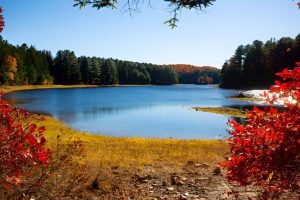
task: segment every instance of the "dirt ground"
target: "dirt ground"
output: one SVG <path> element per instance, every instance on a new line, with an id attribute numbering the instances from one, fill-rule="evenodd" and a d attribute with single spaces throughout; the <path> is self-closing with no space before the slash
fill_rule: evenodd
<path id="1" fill-rule="evenodd" d="M 95 200 L 101 199 L 124 200 L 142 199 L 153 200 L 166 200 L 170 199 L 187 200 L 219 200 L 236 199 L 247 200 L 258 199 L 258 194 L 253 187 L 239 187 L 227 181 L 224 172 L 217 167 L 213 167 L 206 164 L 198 164 L 191 161 L 182 167 L 166 166 L 146 166 L 142 169 L 138 170 L 126 169 L 120 169 L 117 167 L 112 167 L 110 172 L 99 174 L 92 183 L 89 189 L 92 192 L 85 198 Z M 300 198 L 299 194 L 290 194 L 279 198 L 282 199 L 298 199 Z"/>

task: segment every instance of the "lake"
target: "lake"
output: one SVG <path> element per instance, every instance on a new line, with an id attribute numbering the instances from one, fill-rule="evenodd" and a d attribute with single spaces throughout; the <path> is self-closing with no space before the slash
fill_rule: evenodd
<path id="1" fill-rule="evenodd" d="M 245 102 L 226 99 L 227 96 L 231 96 L 235 94 L 235 90 L 228 90 L 217 88 L 216 85 L 173 85 L 171 86 L 133 86 L 111 87 L 85 88 L 59 89 L 32 90 L 22 91 L 6 94 L 5 98 L 11 101 L 18 102 L 16 105 L 29 111 L 34 112 L 48 114 L 62 121 L 72 128 L 96 134 L 101 134 L 126 137 L 165 138 L 179 138 L 192 139 L 215 138 L 218 136 L 228 136 L 226 130 L 228 117 L 220 115 L 195 111 L 190 108 L 195 106 L 204 107 L 209 107 L 232 106 L 250 104 Z"/>

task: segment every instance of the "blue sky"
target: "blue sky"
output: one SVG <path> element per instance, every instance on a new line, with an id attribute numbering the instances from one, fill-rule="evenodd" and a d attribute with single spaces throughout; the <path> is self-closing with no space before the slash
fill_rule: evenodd
<path id="1" fill-rule="evenodd" d="M 217 0 L 214 5 L 202 12 L 182 10 L 178 28 L 172 30 L 163 22 L 170 18 L 166 3 L 162 0 L 152 0 L 152 9 L 144 5 L 139 13 L 133 13 L 132 17 L 128 14 L 123 14 L 116 10 L 107 9 L 101 10 L 86 8 L 82 10 L 73 7 L 73 0 L 1 0 L 0 4 L 3 8 L 6 26 L 2 34 L 3 38 L 14 44 L 26 43 L 40 49 L 51 50 L 54 56 L 59 49 L 69 49 L 75 51 L 77 56 L 83 55 L 110 58 L 108 57 L 141 62 L 149 62 L 159 64 L 181 63 L 199 65 L 209 65 L 219 67 L 231 56 L 238 45 L 251 43 L 256 39 L 265 41 L 271 38 L 278 39 L 285 36 L 294 38 L 300 31 L 300 11 L 297 7 L 296 1 L 290 0 Z"/>

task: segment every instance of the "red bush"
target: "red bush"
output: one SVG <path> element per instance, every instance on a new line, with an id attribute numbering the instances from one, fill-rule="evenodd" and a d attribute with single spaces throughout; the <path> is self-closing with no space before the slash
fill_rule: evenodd
<path id="1" fill-rule="evenodd" d="M 266 95 L 268 102 L 272 104 L 279 99 L 286 99 L 285 103 L 287 110 L 283 112 L 279 112 L 274 108 L 262 110 L 256 108 L 252 111 L 248 111 L 248 125 L 243 126 L 234 121 L 228 121 L 232 129 L 228 132 L 233 136 L 228 139 L 231 149 L 232 156 L 228 161 L 222 164 L 228 169 L 228 179 L 237 182 L 241 185 L 248 185 L 252 184 L 260 187 L 260 188 L 272 193 L 279 193 L 291 191 L 299 191 L 300 187 L 300 63 L 295 63 L 298 65 L 292 71 L 284 70 L 276 75 L 282 78 L 282 82 L 278 81 L 270 90 L 277 95 Z"/>
<path id="2" fill-rule="evenodd" d="M 1 33 L 3 29 L 5 24 L 4 23 L 4 16 L 3 18 L 2 13 L 3 11 L 1 7 L 0 8 L 0 33 Z"/>
<path id="3" fill-rule="evenodd" d="M 45 148 L 45 139 L 42 134 L 46 127 L 37 127 L 36 125 L 29 122 L 31 117 L 26 111 L 14 108 L 3 99 L 3 95 L 0 93 L 0 189 L 4 188 L 9 189 L 13 187 L 22 185 L 26 181 L 26 177 L 30 176 L 33 171 L 38 170 L 48 165 L 48 158 L 50 154 L 49 150 Z"/>

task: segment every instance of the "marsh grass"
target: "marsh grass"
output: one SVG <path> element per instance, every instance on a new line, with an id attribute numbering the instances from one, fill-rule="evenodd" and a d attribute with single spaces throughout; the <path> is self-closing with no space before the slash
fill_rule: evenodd
<path id="1" fill-rule="evenodd" d="M 195 162 L 204 163 L 217 163 L 224 159 L 224 155 L 228 152 L 228 146 L 224 141 L 212 140 L 187 140 L 165 139 L 126 138 L 91 134 L 74 130 L 69 128 L 61 122 L 49 116 L 46 116 L 44 121 L 37 121 L 35 123 L 41 126 L 46 126 L 46 130 L 45 135 L 47 139 L 49 148 L 55 148 L 57 136 L 61 138 L 62 142 L 68 142 L 71 140 L 80 140 L 83 142 L 85 155 L 89 164 L 90 165 L 96 167 L 110 167 L 114 166 L 123 167 L 141 167 L 147 165 L 161 165 L 165 164 L 176 165 L 182 165 L 191 160 Z"/>
<path id="2" fill-rule="evenodd" d="M 241 111 L 238 109 L 233 108 L 219 107 L 193 107 L 194 110 L 203 112 L 207 112 L 217 114 L 232 116 L 236 117 L 245 118 L 247 117 L 246 111 Z"/>
<path id="3" fill-rule="evenodd" d="M 241 97 L 235 96 L 237 97 L 233 96 L 231 97 L 227 97 L 228 99 L 242 101 L 253 101 L 251 102 L 256 101 L 258 102 L 265 101 L 263 98 L 247 97 Z"/>

